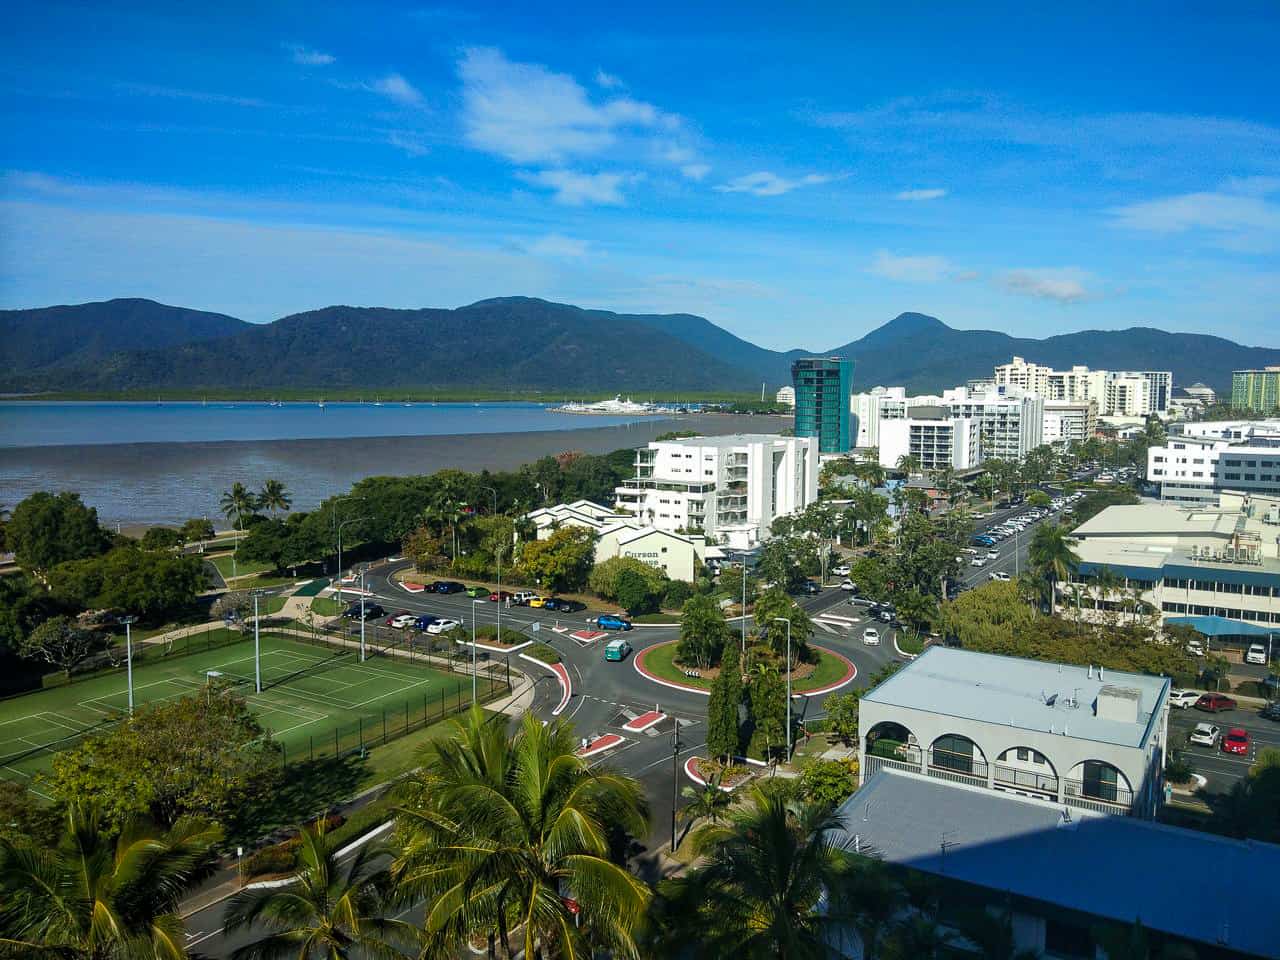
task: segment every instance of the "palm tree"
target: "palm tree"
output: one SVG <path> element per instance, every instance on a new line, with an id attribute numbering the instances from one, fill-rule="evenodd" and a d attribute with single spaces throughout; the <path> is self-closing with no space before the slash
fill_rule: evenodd
<path id="1" fill-rule="evenodd" d="M 700 786 L 685 786 L 680 793 L 688 802 L 680 811 L 681 818 L 690 826 L 700 820 L 705 820 L 714 825 L 719 822 L 730 803 L 730 797 L 721 787 L 722 772 L 717 771 L 707 782 Z"/>
<path id="2" fill-rule="evenodd" d="M 96 806 L 73 804 L 66 809 L 63 836 L 52 850 L 0 838 L 0 955 L 66 958 L 70 960 L 128 960 L 139 958 L 178 960 L 187 957 L 183 924 L 178 912 L 179 900 L 212 870 L 211 848 L 222 837 L 219 828 L 205 821 L 186 817 L 164 832 L 140 820 L 127 821 L 117 836 L 107 833 Z"/>
<path id="3" fill-rule="evenodd" d="M 853 925 L 860 937 L 863 960 L 874 960 L 905 904 L 905 894 L 901 887 L 893 881 L 879 861 L 868 860 L 859 863 L 846 880 L 846 890 L 853 909 Z"/>
<path id="4" fill-rule="evenodd" d="M 618 957 L 637 957 L 636 934 L 649 902 L 649 892 L 641 882 L 609 858 L 611 830 L 641 836 L 646 828 L 646 810 L 641 787 L 629 777 L 592 768 L 575 754 L 577 744 L 568 726 L 558 723 L 545 727 L 528 714 L 514 737 L 508 737 L 504 717 L 489 719 L 478 708 L 453 723 L 453 735 L 428 744 L 422 755 L 422 768 L 409 784 L 399 816 L 405 847 L 392 872 L 406 903 L 425 899 L 424 935 L 431 948 L 451 957 L 473 936 L 489 935 L 492 955 L 499 943 L 508 957 L 521 949 L 530 960 L 544 955 L 578 957 L 603 949 Z M 513 932 L 520 938 L 515 951 L 510 941 Z"/>
<path id="5" fill-rule="evenodd" d="M 1078 541 L 1070 537 L 1066 528 L 1058 524 L 1043 524 L 1037 527 L 1029 547 L 1028 558 L 1035 572 L 1047 586 L 1051 613 L 1055 607 L 1055 587 L 1058 582 L 1065 580 L 1078 568 L 1081 561 L 1072 549 Z"/>
<path id="6" fill-rule="evenodd" d="M 224 931 L 231 933 L 261 925 L 272 932 L 234 951 L 233 960 L 271 960 L 289 957 L 323 957 L 334 960 L 366 956 L 375 957 L 404 956 L 397 948 L 416 945 L 418 931 L 412 924 L 383 917 L 390 888 L 387 867 L 374 865 L 387 852 L 374 844 L 364 844 L 345 864 L 339 862 L 323 827 L 302 830 L 298 853 L 300 868 L 294 882 L 285 886 L 242 890 L 229 901 L 224 920 Z"/>
<path id="7" fill-rule="evenodd" d="M 229 520 L 235 517 L 237 526 L 240 530 L 244 529 L 243 522 L 245 513 L 251 514 L 256 510 L 257 502 L 256 498 L 242 483 L 237 481 L 233 485 L 230 490 L 224 492 L 220 500 L 220 507 L 225 517 Z"/>
<path id="8" fill-rule="evenodd" d="M 830 957 L 830 940 L 852 920 L 846 895 L 846 880 L 852 870 L 853 856 L 837 841 L 839 821 L 828 806 L 788 801 L 777 792 L 756 786 L 745 804 L 730 813 L 725 824 L 706 824 L 693 834 L 694 852 L 705 859 L 704 864 L 663 886 L 664 898 L 673 905 L 670 928 L 663 932 L 671 945 L 682 944 L 696 957 L 785 958 L 795 960 Z"/>
<path id="9" fill-rule="evenodd" d="M 275 479 L 266 479 L 257 500 L 259 506 L 269 510 L 274 518 L 277 510 L 287 511 L 291 508 L 292 500 L 284 483 Z"/>
<path id="10" fill-rule="evenodd" d="M 911 454 L 902 454 L 898 459 L 895 466 L 897 471 L 909 476 L 920 472 L 920 458 Z"/>
<path id="11" fill-rule="evenodd" d="M 886 472 L 883 466 L 876 460 L 863 460 L 854 465 L 854 475 L 865 485 L 872 488 L 882 486 L 886 477 Z"/>

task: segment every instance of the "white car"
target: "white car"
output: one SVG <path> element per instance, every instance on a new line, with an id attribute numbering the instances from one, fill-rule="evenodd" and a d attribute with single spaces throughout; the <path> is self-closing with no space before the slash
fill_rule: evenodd
<path id="1" fill-rule="evenodd" d="M 1170 691 L 1169 698 L 1169 702 L 1170 706 L 1182 709 L 1187 709 L 1193 706 L 1198 700 L 1201 695 L 1199 691 L 1174 689 Z"/>
<path id="2" fill-rule="evenodd" d="M 996 582 L 1008 582 L 1012 579 L 1009 574 L 1004 572 L 994 572 L 989 575 L 989 580 Z"/>
<path id="3" fill-rule="evenodd" d="M 1218 744 L 1221 736 L 1220 728 L 1210 723 L 1202 722 L 1196 725 L 1189 735 L 1188 739 L 1190 743 L 1203 746 L 1214 747 Z"/>
<path id="4" fill-rule="evenodd" d="M 426 629 L 427 634 L 438 635 L 447 632 L 462 625 L 459 620 L 448 618 L 442 618 L 430 624 Z"/>
<path id="5" fill-rule="evenodd" d="M 858 588 L 856 584 L 852 580 L 845 578 L 840 585 L 840 589 L 850 592 L 856 592 Z"/>
<path id="6" fill-rule="evenodd" d="M 831 569 L 832 576 L 847 577 L 850 573 L 850 567 L 846 564 L 842 564 Z"/>
<path id="7" fill-rule="evenodd" d="M 1186 646 L 1186 651 L 1190 656 L 1201 657 L 1205 656 L 1205 648 L 1200 640 L 1189 640 Z"/>
<path id="8" fill-rule="evenodd" d="M 878 629 L 871 627 L 867 627 L 863 633 L 863 643 L 867 645 L 880 645 L 880 635 Z"/>
<path id="9" fill-rule="evenodd" d="M 393 628 L 403 630 L 413 626 L 418 618 L 414 615 L 405 613 L 394 617 L 388 624 Z"/>
<path id="10" fill-rule="evenodd" d="M 988 552 L 986 556 L 989 561 L 993 561 L 998 560 L 1000 555 L 997 551 L 992 550 Z"/>
<path id="11" fill-rule="evenodd" d="M 1249 664 L 1265 665 L 1267 661 L 1266 650 L 1262 644 L 1258 643 L 1254 643 L 1249 646 L 1244 658 L 1245 662 Z"/>
<path id="12" fill-rule="evenodd" d="M 985 558 L 980 557 L 976 557 L 971 560 L 969 565 L 972 567 L 979 568 L 983 567 L 986 563 Z"/>

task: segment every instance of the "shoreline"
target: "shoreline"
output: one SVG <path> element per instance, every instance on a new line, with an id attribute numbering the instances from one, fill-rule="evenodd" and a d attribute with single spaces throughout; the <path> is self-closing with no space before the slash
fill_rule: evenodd
<path id="1" fill-rule="evenodd" d="M 345 492 L 353 483 L 366 477 L 429 474 L 448 467 L 467 471 L 510 470 L 545 456 L 572 450 L 595 455 L 643 445 L 664 432 L 690 430 L 709 435 L 774 432 L 792 424 L 790 417 L 723 414 L 688 415 L 647 419 L 618 426 L 503 433 L 254 441 L 237 440 L 14 447 L 0 449 L 0 476 L 5 477 L 6 501 L 15 503 L 36 490 L 78 490 L 87 505 L 97 508 L 101 522 L 114 527 L 179 524 L 192 517 L 219 516 L 218 499 L 237 480 L 255 489 L 267 478 L 280 478 L 291 491 L 296 511 L 310 510 L 326 497 Z"/>

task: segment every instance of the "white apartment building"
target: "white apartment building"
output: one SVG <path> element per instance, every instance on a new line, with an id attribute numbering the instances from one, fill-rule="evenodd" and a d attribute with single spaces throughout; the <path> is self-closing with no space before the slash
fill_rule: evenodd
<path id="1" fill-rule="evenodd" d="M 1072 532 L 1077 544 L 1073 549 L 1082 562 L 1069 583 L 1059 584 L 1059 600 L 1069 604 L 1078 587 L 1086 594 L 1080 606 L 1084 614 L 1123 606 L 1124 597 L 1110 590 L 1104 597 L 1094 582 L 1103 567 L 1115 574 L 1127 592 L 1134 594 L 1167 623 L 1187 623 L 1209 636 L 1234 638 L 1236 643 L 1266 642 L 1269 636 L 1280 633 L 1280 499 L 1227 493 L 1217 503 L 1198 506 L 1163 504 L 1110 506 Z"/>
<path id="2" fill-rule="evenodd" d="M 785 385 L 780 387 L 775 396 L 775 401 L 778 406 L 791 408 L 795 408 L 795 390 L 793 386 L 789 385 Z"/>
<path id="3" fill-rule="evenodd" d="M 642 523 L 636 516 L 618 513 L 586 499 L 571 503 L 559 504 L 532 511 L 524 517 L 533 523 L 538 541 L 548 539 L 558 528 L 575 527 L 590 530 L 596 535 L 595 558 L 596 563 L 619 556 L 633 557 L 660 569 L 670 578 L 690 581 L 694 579 L 698 563 L 704 560 L 706 552 L 706 539 L 698 535 L 680 535 Z"/>
<path id="4" fill-rule="evenodd" d="M 1012 387 L 1035 393 L 1053 401 L 1097 401 L 1099 416 L 1143 416 L 1168 413 L 1172 396 L 1173 381 L 1171 371 L 1118 371 L 1096 370 L 1080 365 L 1061 371 L 1014 356 L 1009 363 L 994 367 L 993 378 L 997 386 Z"/>
<path id="5" fill-rule="evenodd" d="M 851 394 L 851 413 L 854 418 L 853 429 L 856 447 L 861 448 L 877 447 L 879 443 L 879 427 L 882 419 L 886 419 L 887 415 L 900 416 L 905 415 L 906 394 L 905 388 L 876 386 L 868 392 Z"/>
<path id="6" fill-rule="evenodd" d="M 1148 448 L 1147 481 L 1157 488 L 1159 499 L 1187 503 L 1215 502 L 1222 491 L 1238 491 L 1257 495 L 1280 496 L 1280 420 L 1195 422 L 1181 424 L 1181 433 L 1171 434 L 1163 445 Z"/>
<path id="7" fill-rule="evenodd" d="M 972 391 L 965 387 L 944 391 L 942 399 L 952 417 L 972 419 L 977 422 L 980 434 L 981 459 L 994 458 L 1018 460 L 1043 443 L 1044 401 L 1042 396 L 1024 391 L 997 388 L 989 391 Z"/>
<path id="8" fill-rule="evenodd" d="M 767 539 L 774 518 L 801 510 L 817 499 L 819 466 L 817 439 L 751 434 L 655 441 L 636 451 L 636 476 L 615 488 L 616 506 L 657 529 L 705 536 L 708 541 L 748 550 Z"/>
<path id="9" fill-rule="evenodd" d="M 886 768 L 1097 812 L 1152 819 L 1163 801 L 1163 774 L 1170 681 L 1165 678 L 986 654 L 935 645 L 861 698 L 859 722 L 860 783 Z"/>
<path id="10" fill-rule="evenodd" d="M 1044 405 L 1042 442 L 1048 444 L 1059 443 L 1082 442 L 1093 436 L 1097 428 L 1097 404 L 1095 400 L 1081 401 L 1059 401 L 1045 400 Z"/>
<path id="11" fill-rule="evenodd" d="M 881 420 L 879 432 L 879 462 L 886 467 L 893 468 L 905 454 L 914 457 L 922 471 L 931 471 L 949 467 L 956 470 L 966 470 L 978 465 L 982 458 L 979 422 L 972 418 L 950 416 L 950 410 L 941 406 L 912 406 L 909 417 Z"/>

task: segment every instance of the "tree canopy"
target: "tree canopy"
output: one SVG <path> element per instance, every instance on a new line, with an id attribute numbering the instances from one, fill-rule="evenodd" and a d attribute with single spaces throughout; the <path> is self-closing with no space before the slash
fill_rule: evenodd
<path id="1" fill-rule="evenodd" d="M 31 495 L 17 505 L 6 525 L 6 540 L 18 563 L 25 568 L 43 572 L 61 563 L 95 557 L 108 549 L 112 538 L 99 525 L 96 509 L 83 505 L 79 494 L 68 492 L 54 494 L 42 491 Z"/>

